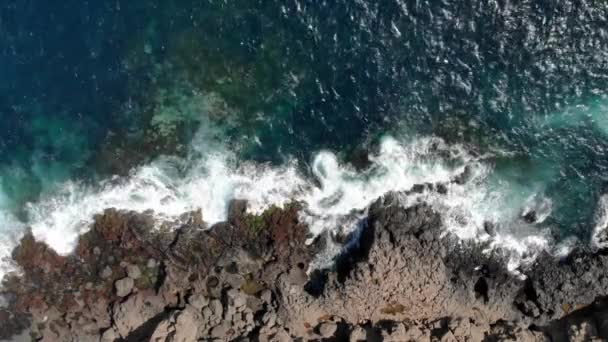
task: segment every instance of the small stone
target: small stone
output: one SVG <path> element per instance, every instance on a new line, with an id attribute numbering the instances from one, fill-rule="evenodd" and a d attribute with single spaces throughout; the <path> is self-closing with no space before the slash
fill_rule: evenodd
<path id="1" fill-rule="evenodd" d="M 225 324 L 221 324 L 211 329 L 211 336 L 217 338 L 223 338 L 227 335 L 228 329 L 228 328 Z"/>
<path id="2" fill-rule="evenodd" d="M 271 328 L 271 327 L 275 326 L 277 317 L 277 315 L 275 312 L 271 311 L 272 312 L 267 312 L 263 317 L 263 321 L 267 327 Z"/>
<path id="3" fill-rule="evenodd" d="M 256 312 L 257 312 L 263 309 L 264 308 L 264 304 L 262 300 L 256 297 L 249 296 L 247 299 L 247 303 L 246 305 L 251 311 Z"/>
<path id="4" fill-rule="evenodd" d="M 221 317 L 223 313 L 223 308 L 222 304 L 219 300 L 215 299 L 210 302 L 210 305 L 209 305 L 214 316 L 219 317 Z"/>
<path id="5" fill-rule="evenodd" d="M 78 306 L 78 307 L 83 308 L 85 306 L 85 302 L 83 300 L 79 298 L 75 298 L 74 300 Z"/>
<path id="6" fill-rule="evenodd" d="M 226 294 L 229 298 L 233 299 L 237 297 L 238 295 L 238 290 L 234 289 L 229 289 L 231 290 L 228 290 Z"/>
<path id="7" fill-rule="evenodd" d="M 116 294 L 120 297 L 124 297 L 130 294 L 132 291 L 134 285 L 134 281 L 131 277 L 127 277 L 116 281 L 115 284 Z"/>
<path id="8" fill-rule="evenodd" d="M 483 227 L 486 233 L 491 236 L 495 236 L 496 234 L 496 229 L 495 225 L 492 222 L 486 221 L 483 223 Z"/>
<path id="9" fill-rule="evenodd" d="M 102 271 L 100 274 L 100 277 L 104 279 L 110 278 L 111 277 L 113 273 L 111 268 L 108 266 L 106 266 Z"/>
<path id="10" fill-rule="evenodd" d="M 120 336 L 118 334 L 113 328 L 108 328 L 110 329 L 105 330 L 101 337 L 101 341 L 104 342 L 109 341 L 107 342 L 118 340 Z"/>
<path id="11" fill-rule="evenodd" d="M 254 317 L 252 312 L 247 312 L 245 316 L 245 320 L 248 325 L 254 325 Z"/>
<path id="12" fill-rule="evenodd" d="M 293 341 L 293 340 L 286 331 L 282 330 L 275 334 L 275 335 L 272 340 L 274 341 L 281 342 L 289 342 Z"/>
<path id="13" fill-rule="evenodd" d="M 127 265 L 126 270 L 128 276 L 133 279 L 137 279 L 141 277 L 142 273 L 138 266 L 137 265 L 129 264 L 131 265 Z"/>
<path id="14" fill-rule="evenodd" d="M 291 270 L 288 275 L 287 280 L 290 284 L 298 286 L 303 286 L 308 280 L 308 278 L 305 272 L 301 269 L 296 267 Z"/>
<path id="15" fill-rule="evenodd" d="M 264 290 L 262 293 L 260 298 L 266 303 L 271 303 L 272 297 L 272 292 L 269 290 Z"/>
<path id="16" fill-rule="evenodd" d="M 464 169 L 462 173 L 456 176 L 453 180 L 453 182 L 459 185 L 463 185 L 469 181 L 473 173 L 472 167 L 468 164 Z"/>
<path id="17" fill-rule="evenodd" d="M 447 342 L 458 341 L 452 332 L 448 330 L 441 338 L 440 342 Z"/>
<path id="18" fill-rule="evenodd" d="M 362 327 L 358 326 L 353 329 L 353 330 L 350 335 L 350 342 L 368 341 L 367 340 L 367 333 Z"/>
<path id="19" fill-rule="evenodd" d="M 337 326 L 335 323 L 325 322 L 327 323 L 322 323 L 319 327 L 319 332 L 322 337 L 327 338 L 334 336 L 337 330 Z"/>
<path id="20" fill-rule="evenodd" d="M 444 184 L 438 184 L 437 187 L 437 192 L 440 194 L 447 194 L 448 190 L 447 186 Z"/>
<path id="21" fill-rule="evenodd" d="M 219 284 L 219 280 L 218 278 L 214 276 L 210 276 L 207 280 L 207 284 L 208 288 L 212 289 L 216 288 Z"/>
<path id="22" fill-rule="evenodd" d="M 200 294 L 191 295 L 188 299 L 189 304 L 191 305 L 198 310 L 200 310 L 204 307 L 206 307 L 209 303 L 209 299 L 206 297 Z"/>
<path id="23" fill-rule="evenodd" d="M 209 319 L 212 315 L 213 314 L 210 308 L 209 307 L 205 307 L 202 311 L 203 316 L 205 319 L 205 320 Z"/>
<path id="24" fill-rule="evenodd" d="M 174 325 L 175 329 L 174 335 L 168 340 L 173 341 L 185 341 L 183 342 L 192 341 L 197 341 L 197 335 L 198 329 L 197 322 L 200 316 L 195 311 L 190 309 L 186 309 L 181 312 L 177 317 Z"/>
<path id="25" fill-rule="evenodd" d="M 228 306 L 226 309 L 226 316 L 229 317 L 230 317 L 236 314 L 237 312 L 236 308 L 233 306 Z"/>
<path id="26" fill-rule="evenodd" d="M 570 341 L 590 341 L 593 337 L 597 336 L 597 330 L 594 324 L 585 321 L 577 325 L 573 325 L 568 328 L 568 335 Z"/>
<path id="27" fill-rule="evenodd" d="M 233 329 L 240 330 L 245 327 L 245 322 L 239 317 L 235 315 L 232 319 L 233 326 L 232 327 Z"/>
<path id="28" fill-rule="evenodd" d="M 101 254 L 101 250 L 100 248 L 96 246 L 96 247 L 93 248 L 93 254 L 99 256 Z"/>
<path id="29" fill-rule="evenodd" d="M 121 261 L 119 265 L 120 265 L 121 268 L 126 268 L 128 265 L 129 264 L 125 261 Z"/>
<path id="30" fill-rule="evenodd" d="M 242 294 L 241 294 L 234 298 L 234 306 L 237 308 L 242 308 L 246 305 L 247 301 L 246 297 Z"/>
<path id="31" fill-rule="evenodd" d="M 93 284 L 92 282 L 87 282 L 85 285 L 85 289 L 88 290 L 92 290 L 94 285 Z"/>
<path id="32" fill-rule="evenodd" d="M 536 211 L 532 210 L 531 210 L 522 214 L 522 217 L 525 222 L 528 223 L 532 224 L 536 222 L 538 218 L 537 215 Z"/>
<path id="33" fill-rule="evenodd" d="M 224 282 L 228 284 L 233 288 L 242 288 L 243 284 L 245 284 L 246 280 L 242 275 L 238 274 L 234 274 L 226 273 L 223 278 Z"/>
<path id="34" fill-rule="evenodd" d="M 423 184 L 415 184 L 411 189 L 412 192 L 415 193 L 423 193 L 425 189 L 425 185 Z"/>
<path id="35" fill-rule="evenodd" d="M 152 269 L 156 267 L 157 265 L 157 261 L 155 259 L 151 258 L 147 261 L 147 268 Z"/>

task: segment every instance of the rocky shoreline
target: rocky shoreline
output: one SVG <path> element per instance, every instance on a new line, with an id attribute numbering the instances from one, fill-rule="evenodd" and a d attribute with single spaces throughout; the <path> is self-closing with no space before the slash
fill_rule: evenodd
<path id="1" fill-rule="evenodd" d="M 246 202 L 233 201 L 227 221 L 206 229 L 201 211 L 184 215 L 185 223 L 178 229 L 155 229 L 150 215 L 109 209 L 96 217 L 92 229 L 81 237 L 73 254 L 62 257 L 27 233 L 13 253 L 13 259 L 24 272 L 4 278 L 2 292 L 5 303 L 0 310 L 0 338 L 45 341 L 440 341 L 590 341 L 608 337 L 608 309 L 604 296 L 608 295 L 608 254 L 579 248 L 562 260 L 543 254 L 524 272 L 525 278 L 508 273 L 500 253 L 482 253 L 487 246 L 472 242 L 464 242 L 444 233 L 441 216 L 424 203 L 404 209 L 391 193 L 371 204 L 366 220 L 356 235 L 339 237 L 324 235 L 307 244 L 309 237 L 307 227 L 298 221 L 298 204 L 269 209 L 258 217 L 245 212 Z M 342 243 L 345 247 L 332 269 L 307 272 L 311 264 L 328 243 Z"/>

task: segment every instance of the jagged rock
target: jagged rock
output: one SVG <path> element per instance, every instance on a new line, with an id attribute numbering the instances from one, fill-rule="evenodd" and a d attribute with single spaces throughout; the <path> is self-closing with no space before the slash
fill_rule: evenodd
<path id="1" fill-rule="evenodd" d="M 67 341 L 91 339 L 173 341 L 245 339 L 259 333 L 259 341 L 290 341 L 298 338 L 309 339 L 411 341 L 546 340 L 587 339 L 608 335 L 608 311 L 604 302 L 591 305 L 596 299 L 608 294 L 608 256 L 581 249 L 560 262 L 545 254 L 525 272 L 526 281 L 508 272 L 500 254 L 482 253 L 487 245 L 460 241 L 445 233 L 440 215 L 423 202 L 404 209 L 395 195 L 388 194 L 368 208 L 368 216 L 358 234 L 343 235 L 341 242 L 350 247 L 337 258 L 335 269 L 306 272 L 322 247 L 334 243 L 329 235 L 321 235 L 308 245 L 308 231 L 298 220 L 298 205 L 289 205 L 284 209 L 272 208 L 260 216 L 247 214 L 244 202 L 234 202 L 228 220 L 204 231 L 194 222 L 169 231 L 154 229 L 148 215 L 109 210 L 96 217 L 92 230 L 81 238 L 73 256 L 60 256 L 30 235 L 25 236 L 12 257 L 25 270 L 21 276 L 6 279 L 4 283 L 11 295 L 0 315 L 10 329 L 0 329 L 1 337 L 27 328 L 16 320 L 32 319 L 32 334 L 43 340 Z M 95 247 L 112 255 L 112 262 L 98 257 Z M 431 191 L 433 184 L 416 188 L 421 191 Z M 121 260 L 122 270 L 114 260 Z"/>
<path id="2" fill-rule="evenodd" d="M 115 303 L 113 309 L 113 317 L 114 327 L 116 331 L 122 338 L 126 338 L 134 331 L 148 321 L 156 317 L 163 312 L 165 307 L 162 298 L 148 291 L 144 291 L 131 296 L 125 301 Z"/>
<path id="3" fill-rule="evenodd" d="M 162 342 L 171 341 L 171 337 L 175 335 L 176 331 L 174 322 L 169 319 L 165 319 L 160 323 L 158 325 L 151 336 L 149 341 L 156 342 Z"/>
<path id="4" fill-rule="evenodd" d="M 201 316 L 195 309 L 191 307 L 187 307 L 185 310 L 181 311 L 177 317 L 174 327 L 175 332 L 173 335 L 173 342 L 183 342 L 196 341 L 198 334 L 198 324 L 201 320 Z"/>

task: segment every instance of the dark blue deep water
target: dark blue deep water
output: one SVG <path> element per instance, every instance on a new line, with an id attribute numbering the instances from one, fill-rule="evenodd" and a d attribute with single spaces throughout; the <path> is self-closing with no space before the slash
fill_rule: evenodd
<path id="1" fill-rule="evenodd" d="M 463 144 L 477 154 L 492 153 L 493 181 L 536 190 L 552 200 L 553 209 L 547 221 L 556 236 L 588 239 L 594 223 L 599 197 L 608 191 L 608 2 L 584 0 L 550 1 L 447 1 L 420 0 L 276 1 L 140 1 L 53 1 L 5 0 L 0 6 L 0 186 L 0 205 L 19 216 L 26 202 L 36 203 L 39 194 L 52 192 L 56 185 L 71 179 L 93 184 L 116 174 L 127 175 L 130 169 L 164 154 L 181 155 L 201 125 L 208 125 L 190 111 L 201 93 L 212 99 L 213 124 L 225 128 L 220 139 L 238 151 L 240 159 L 281 164 L 288 157 L 301 159 L 304 169 L 316 151 L 323 149 L 335 150 L 342 159 L 356 161 L 364 150 L 373 149 L 382 135 L 441 137 L 450 144 Z"/>

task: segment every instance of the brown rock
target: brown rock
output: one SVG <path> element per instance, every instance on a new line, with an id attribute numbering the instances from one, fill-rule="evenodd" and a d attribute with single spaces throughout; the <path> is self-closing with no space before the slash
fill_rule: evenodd
<path id="1" fill-rule="evenodd" d="M 59 273 L 64 269 L 66 262 L 66 258 L 59 255 L 44 243 L 35 240 L 31 232 L 27 232 L 22 238 L 19 245 L 13 252 L 13 260 L 21 267 L 31 272 L 33 270 L 39 269 L 46 273 Z"/>
<path id="2" fill-rule="evenodd" d="M 230 220 L 202 231 L 198 217 L 174 230 L 153 230 L 147 215 L 109 210 L 96 217 L 92 230 L 81 237 L 75 255 L 61 256 L 27 235 L 13 255 L 24 271 L 23 275 L 5 282 L 13 295 L 0 319 L 12 322 L 14 312 L 33 319 L 34 335 L 44 340 L 87 340 L 91 338 L 166 341 L 187 341 L 201 339 L 236 339 L 259 331 L 260 340 L 289 341 L 299 338 L 349 339 L 353 341 L 381 339 L 388 341 L 430 340 L 459 341 L 488 339 L 502 340 L 543 341 L 543 332 L 529 330 L 531 323 L 544 330 L 554 307 L 560 315 L 564 296 L 535 287 L 545 278 L 525 282 L 504 272 L 504 265 L 481 252 L 485 246 L 455 241 L 443 232 L 441 216 L 423 204 L 404 209 L 389 195 L 371 206 L 359 243 L 339 255 L 335 270 L 320 270 L 307 274 L 308 268 L 326 237 L 320 236 L 313 245 L 306 245 L 307 229 L 298 220 L 299 205 L 288 205 L 283 209 L 273 207 L 260 216 L 248 215 L 244 202 L 236 201 L 230 209 Z M 569 316 L 557 321 L 549 333 L 576 340 L 593 338 L 608 331 L 608 320 L 602 314 L 606 306 L 568 307 Z M 569 275 L 576 266 L 555 263 L 551 272 L 569 280 L 560 291 L 576 291 L 590 282 L 600 290 L 603 281 L 586 274 L 580 282 Z M 112 261 L 104 264 L 108 257 L 98 258 L 95 247 L 112 257 Z M 575 296 L 577 303 L 588 304 L 590 295 Z M 595 270 L 606 264 L 598 255 Z M 352 236 L 345 234 L 340 243 L 349 243 Z M 120 260 L 125 269 L 118 268 L 114 260 Z"/>

